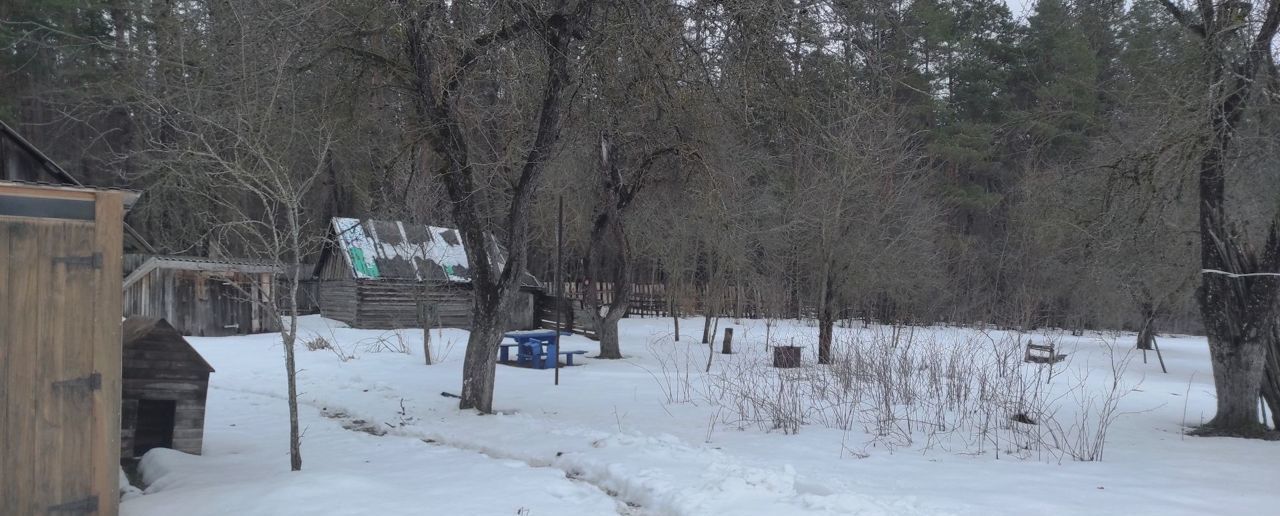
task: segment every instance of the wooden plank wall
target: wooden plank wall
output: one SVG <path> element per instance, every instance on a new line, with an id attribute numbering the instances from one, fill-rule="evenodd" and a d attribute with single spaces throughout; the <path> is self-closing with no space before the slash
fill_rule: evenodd
<path id="1" fill-rule="evenodd" d="M 94 441 L 102 447 L 96 448 L 91 462 L 94 466 L 94 483 L 99 499 L 99 513 L 103 516 L 114 516 L 118 513 L 120 404 L 121 396 L 122 285 L 123 277 L 117 272 L 122 270 L 124 206 L 122 194 L 115 192 L 100 192 L 96 208 L 95 241 L 103 256 L 96 295 L 92 305 L 96 308 L 94 330 L 97 336 L 93 359 L 93 368 L 102 375 L 102 386 L 95 394 L 93 418 L 95 424 Z"/>
<path id="2" fill-rule="evenodd" d="M 0 216 L 0 436 L 0 514 L 50 514 L 52 507 L 96 497 L 97 515 L 116 516 L 118 509 L 121 290 L 122 194 L 116 192 L 56 191 L 26 187 L 11 189 L 19 193 L 93 200 L 96 222 Z M 96 388 L 87 380 L 93 372 L 101 376 Z M 100 266 L 96 262 L 94 253 L 101 253 Z"/>
<path id="3" fill-rule="evenodd" d="M 224 273 L 214 273 L 176 269 L 157 268 L 138 280 L 124 292 L 125 314 L 165 319 L 185 335 L 206 336 L 219 336 L 277 331 L 280 326 L 264 307 L 251 301 L 239 290 L 224 283 Z M 230 277 L 253 296 L 262 288 L 274 288 L 267 274 L 234 274 Z"/>

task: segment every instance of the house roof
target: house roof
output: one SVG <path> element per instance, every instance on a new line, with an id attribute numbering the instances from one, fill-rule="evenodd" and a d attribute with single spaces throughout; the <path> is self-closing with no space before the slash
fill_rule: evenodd
<path id="1" fill-rule="evenodd" d="M 338 259 L 333 256 L 338 253 L 347 269 L 356 279 L 393 279 L 427 281 L 447 283 L 470 283 L 471 270 L 461 235 L 456 229 L 426 225 L 407 224 L 397 221 L 364 220 L 338 217 L 331 220 L 331 242 L 316 269 L 322 269 L 325 260 Z M 505 262 L 507 252 L 490 236 L 490 243 L 500 265 Z M 522 282 L 523 286 L 539 286 L 537 279 L 526 272 Z"/>
<path id="2" fill-rule="evenodd" d="M 67 185 L 85 188 L 92 188 L 87 187 L 23 137 L 16 131 L 0 120 L 0 135 L 15 143 L 19 147 L 26 151 L 30 158 L 40 162 L 42 169 L 48 176 L 60 184 L 51 186 Z M 155 252 L 154 248 L 131 226 L 125 221 L 123 228 L 126 235 L 142 249 L 151 253 Z M 9 164 L 0 159 L 0 179 L 15 181 L 20 180 L 8 171 Z M 130 207 L 139 195 L 133 191 L 134 195 L 126 196 L 126 210 Z M 4 157 L 2 152 L 0 157 Z"/>
<path id="3" fill-rule="evenodd" d="M 31 187 L 48 188 L 70 191 L 104 191 L 119 192 L 123 194 L 123 205 L 126 210 L 130 208 L 141 194 L 138 190 L 114 187 L 87 186 L 69 183 L 55 183 L 40 181 L 31 181 L 11 179 L 4 179 L 0 178 L 0 182 L 14 185 Z"/>
<path id="4" fill-rule="evenodd" d="M 155 333 L 162 333 L 165 338 L 161 340 L 169 347 L 168 351 L 183 353 L 187 356 L 187 362 L 191 363 L 197 369 L 209 372 L 214 372 L 214 368 L 195 350 L 177 330 L 164 319 L 135 316 L 126 318 L 122 324 L 122 339 L 124 351 L 127 354 L 144 338 Z"/>
<path id="5" fill-rule="evenodd" d="M 126 276 L 123 283 L 123 288 L 127 288 L 154 270 L 161 269 L 172 269 L 236 273 L 281 273 L 283 269 L 282 265 L 266 261 L 249 259 L 233 258 L 226 259 L 188 256 L 150 256 L 140 265 Z"/>

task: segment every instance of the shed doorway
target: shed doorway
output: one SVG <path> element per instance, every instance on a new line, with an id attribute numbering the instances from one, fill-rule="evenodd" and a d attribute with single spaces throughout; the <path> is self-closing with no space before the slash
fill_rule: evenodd
<path id="1" fill-rule="evenodd" d="M 134 457 L 140 457 L 152 448 L 172 448 L 175 424 L 176 402 L 172 400 L 144 400 L 138 400 L 137 415 L 137 423 L 134 441 Z"/>

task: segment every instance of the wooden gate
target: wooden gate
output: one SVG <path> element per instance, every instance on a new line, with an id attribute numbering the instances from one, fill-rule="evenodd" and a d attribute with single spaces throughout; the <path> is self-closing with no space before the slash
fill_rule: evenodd
<path id="1" fill-rule="evenodd" d="M 0 183 L 0 468 L 0 515 L 116 515 L 118 500 L 120 369 L 122 192 L 39 187 Z"/>

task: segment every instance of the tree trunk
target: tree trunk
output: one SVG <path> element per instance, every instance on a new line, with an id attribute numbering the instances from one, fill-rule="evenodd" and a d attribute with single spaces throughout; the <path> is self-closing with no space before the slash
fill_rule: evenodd
<path id="1" fill-rule="evenodd" d="M 497 355 L 496 350 L 503 336 L 503 327 L 499 310 L 494 307 L 477 306 L 473 314 L 473 319 L 464 358 L 463 373 L 463 385 L 459 405 L 460 409 L 475 409 L 483 413 L 492 413 L 492 397 L 495 380 Z"/>
<path id="2" fill-rule="evenodd" d="M 1196 294 L 1210 348 L 1218 405 L 1215 417 L 1196 432 L 1203 435 L 1261 437 L 1266 429 L 1257 416 L 1256 405 L 1261 388 L 1265 343 L 1275 322 L 1279 287 L 1274 276 L 1241 276 L 1251 274 L 1280 272 L 1280 239 L 1277 235 L 1277 219 L 1272 219 L 1263 252 L 1255 254 L 1227 219 L 1225 187 L 1233 153 L 1235 132 L 1246 113 L 1258 72 L 1270 56 L 1273 40 L 1280 26 L 1280 0 L 1268 0 L 1262 10 L 1266 15 L 1241 56 L 1226 23 L 1234 23 L 1216 2 L 1197 2 L 1194 14 L 1185 11 L 1174 2 L 1162 2 L 1174 18 L 1200 38 L 1205 49 L 1207 114 L 1206 143 L 1199 157 L 1198 186 L 1201 284 Z"/>
<path id="3" fill-rule="evenodd" d="M 618 331 L 618 318 L 607 317 L 597 318 L 597 328 L 596 330 L 600 345 L 600 350 L 599 355 L 595 358 L 610 359 L 618 359 L 622 358 L 620 350 Z"/>
<path id="4" fill-rule="evenodd" d="M 289 329 L 282 333 L 285 354 L 290 428 L 290 459 L 291 471 L 300 471 L 302 466 L 302 460 L 300 448 L 300 434 L 298 413 L 295 352 L 295 348 L 298 324 L 297 295 L 299 281 L 297 277 L 297 264 L 295 259 L 293 270 L 290 274 L 289 323 Z M 293 235 L 296 249 L 297 235 L 296 231 Z M 268 303 L 275 305 L 275 300 L 271 299 Z M 279 314 L 272 310 L 274 316 Z"/>
<path id="5" fill-rule="evenodd" d="M 1274 327 L 1271 332 L 1267 343 L 1266 356 L 1261 394 L 1271 414 L 1273 430 L 1280 430 L 1280 327 Z"/>
<path id="6" fill-rule="evenodd" d="M 824 309 L 820 312 L 819 323 L 818 364 L 829 364 L 831 360 L 833 333 L 833 326 L 834 320 L 829 311 Z"/>
<path id="7" fill-rule="evenodd" d="M 820 295 L 820 303 L 818 316 L 819 322 L 818 364 L 829 364 L 831 360 L 831 353 L 833 336 L 834 316 L 834 296 L 830 265 L 825 265 Z"/>
<path id="8" fill-rule="evenodd" d="M 294 343 L 296 339 L 292 329 L 284 341 L 286 360 L 289 416 L 290 424 L 290 459 L 291 471 L 300 471 L 302 466 L 302 459 L 300 449 L 300 437 L 297 396 L 296 371 Z M 291 327 L 296 329 L 296 316 L 291 316 Z"/>
<path id="9" fill-rule="evenodd" d="M 1155 314 L 1149 310 L 1143 310 L 1143 322 L 1137 338 L 1137 349 L 1142 350 L 1150 350 L 1154 349 L 1153 342 L 1156 332 Z"/>
<path id="10" fill-rule="evenodd" d="M 1223 336 L 1209 336 L 1210 350 L 1218 404 L 1215 416 L 1203 427 L 1197 430 L 1197 434 L 1245 437 L 1259 437 L 1265 433 L 1266 427 L 1259 422 L 1257 403 L 1263 376 L 1263 360 L 1266 352 L 1261 339 L 1239 340 L 1228 343 Z"/>
<path id="11" fill-rule="evenodd" d="M 673 300 L 671 304 L 671 314 L 673 322 L 674 336 L 674 341 L 678 343 L 680 339 L 679 316 L 678 304 Z"/>

